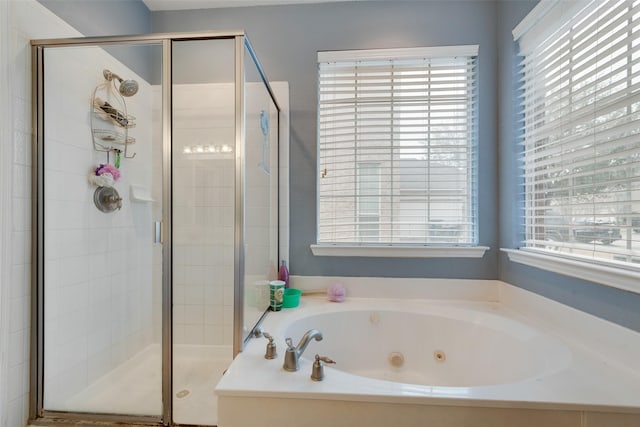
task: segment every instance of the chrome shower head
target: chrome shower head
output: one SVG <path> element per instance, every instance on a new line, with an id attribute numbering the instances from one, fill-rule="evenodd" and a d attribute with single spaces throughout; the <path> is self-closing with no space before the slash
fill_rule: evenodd
<path id="1" fill-rule="evenodd" d="M 107 69 L 103 70 L 103 75 L 106 80 L 111 81 L 115 78 L 120 82 L 118 90 L 122 96 L 128 97 L 132 96 L 136 94 L 139 88 L 137 81 L 131 79 L 129 80 L 124 80 L 119 76 L 111 71 Z"/>
<path id="2" fill-rule="evenodd" d="M 137 81 L 131 79 L 129 80 L 120 81 L 120 84 L 119 91 L 123 96 L 128 97 L 135 95 L 138 91 L 139 87 Z"/>

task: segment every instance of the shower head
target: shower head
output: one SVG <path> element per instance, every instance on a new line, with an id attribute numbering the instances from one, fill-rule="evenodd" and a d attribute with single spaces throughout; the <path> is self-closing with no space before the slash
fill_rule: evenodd
<path id="1" fill-rule="evenodd" d="M 120 81 L 120 84 L 119 91 L 123 96 L 128 97 L 135 95 L 138 91 L 139 87 L 137 81 L 131 79 L 129 80 Z"/>
<path id="2" fill-rule="evenodd" d="M 115 78 L 120 82 L 118 90 L 122 96 L 128 97 L 132 96 L 136 94 L 139 88 L 137 81 L 133 80 L 124 80 L 119 76 L 111 71 L 107 69 L 103 70 L 103 75 L 106 80 L 111 81 Z"/>

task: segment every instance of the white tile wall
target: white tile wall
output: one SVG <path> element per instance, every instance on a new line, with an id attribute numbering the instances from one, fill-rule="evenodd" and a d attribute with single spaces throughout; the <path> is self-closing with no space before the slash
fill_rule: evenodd
<path id="1" fill-rule="evenodd" d="M 174 320 L 174 336 L 177 344 L 198 344 L 231 345 L 233 340 L 234 192 L 234 180 L 235 168 L 234 155 L 186 155 L 181 152 L 187 147 L 227 144 L 234 147 L 234 89 L 232 84 L 191 84 L 174 86 Z M 276 278 L 277 252 L 270 247 L 270 242 L 277 238 L 268 207 L 275 202 L 276 175 L 266 173 L 256 166 L 261 161 L 263 136 L 260 124 L 260 111 L 265 110 L 270 116 L 270 123 L 276 123 L 275 110 L 270 108 L 267 94 L 262 84 L 247 84 L 246 98 L 249 110 L 246 131 L 247 144 L 245 161 L 247 166 L 246 189 L 246 240 L 245 265 L 247 274 L 246 283 Z M 247 289 L 248 304 L 245 308 L 246 326 L 252 326 L 266 307 L 256 307 Z M 288 259 L 288 232 L 280 246 L 284 259 Z M 277 88 L 286 98 L 285 106 L 288 112 L 288 87 L 281 83 Z M 281 198 L 281 207 L 288 221 L 288 198 Z M 288 164 L 288 130 L 287 126 L 285 149 L 284 161 Z M 288 191 L 288 172 L 280 186 Z M 272 149 L 270 163 L 275 165 L 277 153 Z M 271 145 L 276 134 L 275 129 L 270 129 Z"/>
<path id="2" fill-rule="evenodd" d="M 140 185 L 152 191 L 152 156 L 151 86 L 99 48 L 64 48 L 45 52 L 45 110 L 47 114 L 45 124 L 45 272 L 45 350 L 47 366 L 43 405 L 47 409 L 68 410 L 67 400 L 97 379 L 132 357 L 152 342 L 154 334 L 152 288 L 161 284 L 153 282 L 152 204 L 132 201 L 129 194 L 131 184 Z M 94 188 L 86 178 L 98 164 L 107 162 L 107 153 L 95 151 L 91 141 L 89 103 L 94 87 L 103 82 L 102 71 L 105 67 L 140 82 L 140 90 L 134 97 L 126 99 L 128 111 L 136 116 L 136 127 L 128 132 L 138 141 L 130 148 L 138 154 L 132 159 L 123 158 L 120 169 L 122 176 L 115 186 L 123 200 L 123 209 L 112 213 L 102 213 L 93 205 Z"/>
<path id="3" fill-rule="evenodd" d="M 218 84 L 212 85 L 191 84 L 187 85 L 174 85 L 174 189 L 173 193 L 174 213 L 174 339 L 176 344 L 217 345 L 232 345 L 232 335 L 224 331 L 233 331 L 232 316 L 223 315 L 233 311 L 234 259 L 234 192 L 235 158 L 233 154 L 184 154 L 183 149 L 187 147 L 229 144 L 232 148 L 235 144 L 234 112 L 234 88 L 232 84 Z"/>
<path id="4" fill-rule="evenodd" d="M 151 256 L 144 253 L 150 242 L 150 230 L 140 232 L 136 227 L 149 211 L 149 207 L 123 209 L 121 218 L 110 221 L 92 211 L 91 192 L 86 177 L 91 166 L 104 160 L 93 154 L 87 137 L 88 99 L 103 65 L 119 66 L 115 61 L 96 48 L 91 58 L 69 55 L 57 63 L 55 54 L 46 56 L 49 75 L 61 80 L 47 83 L 48 99 L 55 101 L 47 117 L 47 205 L 47 284 L 46 343 L 47 349 L 45 393 L 53 407 L 62 399 L 82 388 L 121 361 L 131 356 L 152 338 L 150 311 L 139 302 L 148 298 L 151 279 L 146 277 Z M 29 40 L 33 38 L 80 36 L 34 0 L 10 2 L 13 23 L 11 33 L 16 61 L 14 72 L 18 84 L 14 92 L 14 109 L 12 171 L 13 190 L 8 202 L 12 205 L 11 262 L 11 280 L 9 308 L 9 376 L 8 413 L 2 420 L 2 426 L 15 427 L 26 425 L 28 404 L 28 384 L 30 289 L 29 283 L 31 154 L 30 143 L 30 87 Z M 130 172 L 130 178 L 149 180 L 149 166 Z M 136 132 L 144 138 L 150 131 L 150 124 L 136 127 Z M 123 255 L 125 246 L 138 255 L 135 260 Z M 109 346 L 115 348 L 107 362 L 105 355 Z M 122 303 L 123 310 L 114 309 L 110 304 Z M 150 122 L 143 113 L 138 115 L 138 120 Z M 127 188 L 120 192 L 128 200 Z M 114 292 L 106 298 L 105 289 Z M 144 102 L 141 94 L 135 102 Z M 116 233 L 104 232 L 115 228 Z"/>
<path id="5" fill-rule="evenodd" d="M 11 168 L 12 192 L 0 194 L 0 203 L 10 207 L 10 234 L 5 234 L 8 230 L 2 230 L 3 239 L 9 238 L 12 255 L 7 265 L 3 262 L 0 270 L 9 271 L 9 283 L 1 283 L 0 288 L 9 289 L 7 302 L 2 301 L 1 310 L 8 309 L 8 315 L 0 313 L 9 323 L 0 324 L 0 334 L 9 338 L 2 351 L 7 353 L 8 364 L 0 366 L 0 378 L 9 380 L 5 385 L 8 394 L 1 397 L 7 400 L 0 403 L 0 424 L 4 427 L 21 427 L 26 425 L 28 414 L 30 311 L 30 272 L 31 156 L 31 123 L 30 116 L 31 106 L 30 53 L 29 40 L 34 38 L 69 37 L 81 35 L 34 0 L 9 0 L 5 5 L 10 25 L 0 31 L 7 42 L 13 63 L 7 64 L 12 83 L 11 110 L 13 117 L 10 134 L 13 141 L 2 141 L 11 156 L 0 158 L 1 168 Z"/>

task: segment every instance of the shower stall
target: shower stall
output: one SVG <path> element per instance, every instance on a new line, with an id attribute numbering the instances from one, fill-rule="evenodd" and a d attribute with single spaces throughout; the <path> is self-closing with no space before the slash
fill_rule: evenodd
<path id="1" fill-rule="evenodd" d="M 276 278 L 279 260 L 286 257 L 279 244 L 279 105 L 244 32 L 197 33 L 42 40 L 32 41 L 34 141 L 33 270 L 32 315 L 31 422 L 46 425 L 61 420 L 156 425 L 217 425 L 215 385 L 268 308 L 268 281 Z"/>

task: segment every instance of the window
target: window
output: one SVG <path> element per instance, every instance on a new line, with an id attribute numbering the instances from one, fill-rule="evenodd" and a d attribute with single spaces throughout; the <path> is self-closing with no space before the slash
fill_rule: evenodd
<path id="1" fill-rule="evenodd" d="M 525 246 L 530 249 L 581 260 L 626 266 L 640 263 L 640 1 L 595 1 L 583 2 L 541 2 L 513 32 L 520 46 L 524 119 L 522 123 L 522 140 L 526 239 Z"/>
<path id="2" fill-rule="evenodd" d="M 318 163 L 318 244 L 385 245 L 416 245 L 477 246 L 476 171 L 476 74 L 477 46 L 329 52 L 319 52 Z"/>

